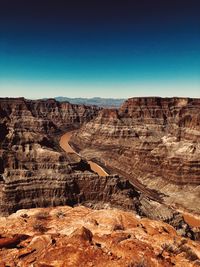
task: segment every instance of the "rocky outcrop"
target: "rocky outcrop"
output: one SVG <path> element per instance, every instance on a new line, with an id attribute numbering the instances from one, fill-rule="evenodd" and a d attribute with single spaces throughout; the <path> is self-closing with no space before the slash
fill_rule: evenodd
<path id="1" fill-rule="evenodd" d="M 199 196 L 200 192 L 200 130 L 200 99 L 180 98 L 168 98 L 151 97 L 147 98 L 133 98 L 129 99 L 123 104 L 119 110 L 115 109 L 105 109 L 100 112 L 98 116 L 86 124 L 77 132 L 73 136 L 70 143 L 79 150 L 84 157 L 98 161 L 109 170 L 122 175 L 128 179 L 140 190 L 146 195 L 152 199 L 172 205 L 181 206 L 194 211 L 200 213 L 200 200 Z"/>
<path id="2" fill-rule="evenodd" d="M 188 267 L 199 266 L 200 254 L 200 247 L 199 243 L 186 238 L 183 238 L 177 234 L 174 228 L 165 223 L 157 221 L 141 218 L 130 212 L 126 212 L 115 209 L 94 210 L 81 206 L 73 208 L 66 206 L 62 206 L 64 207 L 22 210 L 6 218 L 0 216 L 0 250 L 1 266 L 17 266 L 21 267 L 38 266 L 89 267 L 89 266 L 102 267 L 125 267 L 129 266 L 168 267 L 174 266 L 181 267 Z"/>

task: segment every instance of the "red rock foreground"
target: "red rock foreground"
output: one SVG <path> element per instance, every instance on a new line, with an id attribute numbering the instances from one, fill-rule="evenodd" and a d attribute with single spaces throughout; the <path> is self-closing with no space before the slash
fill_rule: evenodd
<path id="1" fill-rule="evenodd" d="M 39 267 L 97 266 L 106 267 L 113 266 L 118 267 L 149 266 L 174 266 L 187 267 L 200 265 L 200 244 L 185 238 L 179 237 L 173 227 L 163 222 L 146 219 L 140 219 L 130 212 L 126 212 L 115 209 L 99 210 L 94 210 L 81 206 L 73 208 L 66 206 L 53 208 L 41 208 L 25 210 L 21 210 L 7 217 L 0 217 L 0 266 L 13 266 L 24 267 L 28 266 Z"/>

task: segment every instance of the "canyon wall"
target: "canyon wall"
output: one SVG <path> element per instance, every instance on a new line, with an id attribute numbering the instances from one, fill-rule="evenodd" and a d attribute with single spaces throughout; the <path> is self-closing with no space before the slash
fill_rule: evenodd
<path id="1" fill-rule="evenodd" d="M 70 153 L 66 153 L 59 147 L 58 142 L 59 135 L 67 130 L 76 128 L 85 122 L 90 120 L 97 115 L 100 109 L 93 106 L 89 107 L 82 105 L 73 105 L 69 103 L 60 103 L 52 99 L 42 101 L 40 100 L 35 101 L 27 100 L 22 98 L 14 99 L 5 98 L 0 100 L 0 207 L 0 214 L 6 214 L 11 213 L 21 208 L 41 207 L 63 205 L 67 204 L 72 206 L 80 203 L 84 203 L 91 206 L 99 203 L 99 207 L 103 207 L 106 203 L 115 206 L 119 206 L 126 209 L 135 209 L 139 194 L 129 182 L 117 176 L 100 177 L 96 174 L 92 172 L 88 163 L 75 154 Z"/>
<path id="2" fill-rule="evenodd" d="M 176 228 L 183 230 L 182 235 L 192 237 L 193 234 L 184 222 L 182 216 L 164 203 L 163 198 L 165 194 L 156 188 L 151 188 L 152 184 L 144 185 L 144 178 L 149 177 L 147 174 L 159 171 L 159 164 L 155 165 L 155 160 L 151 156 L 151 149 L 156 151 L 165 136 L 167 127 L 163 126 L 166 121 L 164 114 L 160 120 L 157 115 L 151 121 L 148 114 L 152 112 L 149 104 L 142 123 L 140 114 L 136 116 L 133 103 L 126 102 L 120 110 L 103 110 L 93 106 L 92 107 L 73 105 L 69 103 L 59 103 L 51 99 L 42 101 L 38 100 L 34 101 L 21 98 L 17 99 L 5 98 L 0 101 L 0 186 L 0 214 L 7 214 L 23 208 L 41 207 L 63 205 L 69 205 L 73 206 L 82 203 L 90 207 L 100 208 L 105 207 L 118 207 L 128 210 L 133 210 L 139 214 L 154 219 L 158 219 L 168 222 Z M 66 131 L 73 129 L 78 129 L 72 140 L 74 147 L 82 149 L 81 153 L 84 157 L 79 156 L 73 153 L 66 153 L 59 147 L 59 136 Z M 104 164 L 111 174 L 106 177 L 100 177 L 92 171 L 86 160 L 89 157 Z M 177 125 L 171 120 L 170 130 Z M 198 128 L 194 132 L 196 140 L 198 140 Z M 181 135 L 182 139 L 190 141 L 188 136 Z M 157 183 L 156 177 L 152 176 L 153 185 Z M 158 151 L 161 160 L 165 160 L 164 156 Z M 195 156 L 198 150 L 191 155 Z"/>
<path id="3" fill-rule="evenodd" d="M 118 109 L 101 109 L 95 106 L 73 105 L 67 102 L 60 103 L 52 99 L 47 100 L 5 99 L 0 99 L 0 216 L 17 212 L 6 218 L 0 217 L 0 255 L 3 259 L 1 266 L 20 264 L 25 267 L 34 262 L 38 264 L 68 264 L 65 258 L 75 259 L 72 266 L 93 266 L 90 264 L 109 266 L 131 266 L 145 264 L 149 266 L 184 266 L 197 266 L 200 257 L 198 244 L 189 239 L 199 240 L 199 228 L 191 227 L 184 221 L 183 217 L 177 210 L 183 208 L 200 214 L 200 100 L 184 98 L 133 98 L 128 100 Z M 69 142 L 79 154 L 64 152 L 59 145 L 59 139 L 62 133 L 77 128 Z M 103 166 L 111 174 L 102 178 L 92 171 L 87 160 L 92 160 Z M 77 241 L 84 253 L 77 252 Z M 17 211 L 23 208 L 36 208 L 32 210 Z M 58 206 L 56 208 L 36 209 L 50 206 Z M 121 209 L 132 211 L 126 213 Z M 161 220 L 171 225 L 164 224 Z M 79 205 L 84 203 L 85 207 Z M 75 208 L 63 206 L 68 205 Z"/>
<path id="4" fill-rule="evenodd" d="M 170 205 L 180 206 L 188 209 L 200 213 L 200 125 L 200 99 L 180 98 L 169 98 L 149 97 L 147 98 L 133 98 L 129 99 L 118 109 L 103 109 L 94 119 L 87 123 L 77 132 L 73 136 L 71 140 L 72 146 L 79 150 L 84 157 L 95 160 L 114 173 L 120 174 L 127 178 L 139 189 L 151 198 L 160 201 L 164 201 Z"/>

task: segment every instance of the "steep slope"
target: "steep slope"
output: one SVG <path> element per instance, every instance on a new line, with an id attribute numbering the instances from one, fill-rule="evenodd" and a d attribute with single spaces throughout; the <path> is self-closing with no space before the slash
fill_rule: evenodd
<path id="1" fill-rule="evenodd" d="M 176 232 L 174 228 L 164 223 L 143 218 L 141 219 L 137 217 L 131 212 L 126 212 L 114 209 L 105 210 L 92 210 L 82 206 L 73 208 L 65 206 L 63 207 L 41 209 L 21 210 L 14 214 L 6 218 L 0 217 L 0 263 L 2 267 L 11 266 L 27 267 L 32 266 L 37 266 L 87 267 L 91 266 L 100 267 L 137 267 L 141 266 L 146 267 L 169 267 L 173 266 L 182 267 L 188 267 L 199 266 L 200 252 L 200 247 L 199 243 L 180 237 Z"/>
<path id="2" fill-rule="evenodd" d="M 138 188 L 152 199 L 183 207 L 196 212 L 200 213 L 200 130 L 200 99 L 178 98 L 166 98 L 151 97 L 147 98 L 133 98 L 129 99 L 123 104 L 119 110 L 113 109 L 105 109 L 100 112 L 98 116 L 86 124 L 77 132 L 73 136 L 70 143 L 79 150 L 84 157 L 101 162 L 106 168 L 122 175 L 128 179 Z"/>
<path id="3" fill-rule="evenodd" d="M 102 203 L 102 207 L 106 202 L 118 206 L 133 209 L 135 205 L 133 198 L 139 195 L 131 185 L 127 181 L 116 176 L 100 177 L 91 171 L 89 164 L 77 155 L 63 152 L 59 146 L 57 138 L 64 130 L 77 128 L 84 122 L 86 122 L 98 114 L 100 108 L 74 105 L 67 103 L 59 103 L 54 100 L 38 101 L 32 101 L 21 98 L 17 99 L 0 99 L 0 131 L 1 135 L 0 160 L 0 213 L 3 214 L 11 213 L 21 208 L 29 208 L 34 207 L 64 205 L 64 204 L 73 205 L 84 202 L 94 206 L 97 202 Z"/>
<path id="4" fill-rule="evenodd" d="M 103 110 L 103 112 L 97 107 L 91 107 L 72 105 L 69 103 L 59 103 L 52 99 L 44 101 L 32 101 L 21 98 L 19 99 L 1 99 L 0 105 L 1 123 L 0 178 L 0 214 L 7 214 L 22 208 L 41 207 L 63 205 L 69 205 L 73 206 L 79 203 L 82 203 L 90 207 L 94 207 L 99 208 L 108 206 L 119 207 L 126 210 L 136 210 L 138 214 L 146 216 L 153 219 L 160 219 L 169 223 L 179 230 L 183 236 L 187 236 L 194 239 L 195 235 L 184 221 L 181 215 L 162 203 L 162 197 L 157 192 L 141 187 L 141 184 L 134 186 L 127 180 L 131 177 L 126 175 L 124 168 L 128 167 L 128 160 L 122 162 L 120 158 L 116 158 L 116 162 L 113 161 L 114 150 L 111 150 L 116 144 L 118 137 L 113 141 L 113 147 L 107 146 L 105 152 L 111 160 L 110 162 L 120 175 L 110 175 L 101 177 L 94 173 L 85 159 L 73 153 L 65 153 L 59 146 L 59 140 L 60 134 L 68 130 L 74 129 L 84 125 L 80 133 L 91 124 L 86 124 L 89 120 L 98 121 L 100 117 L 99 127 L 107 127 L 105 123 L 109 121 L 111 128 L 114 119 L 118 116 L 118 112 Z M 104 145 L 109 142 L 109 138 L 102 143 L 102 138 L 106 136 L 100 131 L 101 139 L 96 136 L 93 137 Z M 116 164 L 124 163 L 118 170 Z M 91 131 L 97 131 L 100 129 L 95 127 Z M 88 135 L 87 130 L 82 135 Z M 140 191 L 146 193 L 141 195 Z M 84 141 L 85 137 L 80 139 Z"/>

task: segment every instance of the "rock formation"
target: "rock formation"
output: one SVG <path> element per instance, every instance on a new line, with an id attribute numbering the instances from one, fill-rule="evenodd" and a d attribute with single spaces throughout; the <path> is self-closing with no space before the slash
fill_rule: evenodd
<path id="1" fill-rule="evenodd" d="M 87 267 L 91 266 L 100 267 L 125 267 L 129 266 L 168 267 L 174 266 L 181 267 L 188 267 L 199 266 L 200 260 L 200 244 L 189 239 L 183 238 L 177 234 L 174 228 L 165 223 L 142 218 L 142 219 L 131 212 L 126 212 L 115 209 L 94 210 L 81 206 L 73 208 L 66 206 L 61 207 L 21 210 L 7 217 L 0 217 L 0 267 L 13 266 L 26 267 L 35 266 L 42 267 L 46 266 L 79 267 Z"/>
<path id="2" fill-rule="evenodd" d="M 99 112 L 98 116 L 87 123 L 78 131 L 73 136 L 71 140 L 71 145 L 78 149 L 85 158 L 95 160 L 108 169 L 125 177 L 137 188 L 147 196 L 153 200 L 184 208 L 200 214 L 200 142 L 200 99 L 180 98 L 169 98 L 149 97 L 147 98 L 133 98 L 129 99 L 123 104 L 119 110 L 115 109 L 104 109 Z"/>
<path id="3" fill-rule="evenodd" d="M 166 168 L 166 173 L 173 175 L 173 170 L 170 165 L 166 163 L 172 152 L 178 155 L 184 164 L 189 164 L 198 154 L 198 114 L 196 110 L 198 106 L 198 101 L 181 99 L 140 99 L 128 100 L 119 110 L 107 109 L 102 110 L 96 107 L 79 106 L 68 103 L 59 103 L 54 100 L 33 101 L 22 98 L 16 99 L 0 99 L 0 210 L 0 214 L 9 214 L 23 208 L 44 207 L 48 206 L 69 205 L 73 206 L 80 203 L 92 208 L 117 207 L 127 210 L 135 210 L 139 215 L 154 219 L 162 220 L 171 224 L 183 235 L 195 239 L 194 233 L 183 220 L 182 216 L 168 205 L 165 194 L 166 186 L 170 194 L 175 189 L 180 193 L 179 187 L 180 181 L 176 186 L 172 185 L 176 180 L 178 174 L 174 168 L 174 177 L 162 176 L 162 168 Z M 182 110 L 190 101 L 193 130 L 193 144 L 196 149 L 189 156 L 184 153 L 177 153 L 176 148 L 172 151 L 166 147 L 166 134 L 178 135 L 177 140 L 172 142 L 173 147 L 177 143 L 180 147 L 187 142 L 191 142 L 187 134 L 189 130 L 177 126 L 178 119 L 173 114 L 174 110 L 173 105 L 177 104 L 177 112 L 183 114 Z M 58 143 L 58 136 L 67 130 L 80 128 L 73 137 L 72 144 L 77 149 L 81 149 L 81 154 L 85 156 L 82 160 L 77 154 L 63 152 Z M 114 174 L 105 177 L 100 177 L 91 171 L 90 166 L 84 158 L 89 158 L 100 162 Z M 190 187 L 194 190 L 198 180 L 198 173 L 192 170 L 192 166 L 198 170 L 198 165 L 191 165 L 191 171 L 192 183 L 184 187 L 184 191 Z M 167 184 L 164 188 L 157 183 L 158 179 Z M 186 184 L 187 177 L 183 177 Z M 151 184 L 147 183 L 150 178 Z"/>
<path id="4" fill-rule="evenodd" d="M 199 240 L 199 228 L 191 229 L 184 221 L 182 215 L 170 208 L 171 202 L 198 212 L 199 190 L 199 148 L 200 133 L 199 100 L 189 99 L 134 98 L 125 102 L 119 110 L 75 105 L 68 103 L 60 103 L 52 99 L 31 101 L 23 98 L 13 99 L 0 99 L 0 215 L 6 215 L 23 208 L 37 208 L 29 210 L 21 210 L 7 217 L 0 217 L 0 267 L 11 266 L 27 267 L 33 266 L 130 266 L 199 266 L 200 246 L 187 238 Z M 71 141 L 72 146 L 81 153 L 82 157 L 73 153 L 66 153 L 59 147 L 58 140 L 61 134 L 70 129 L 77 129 Z M 92 171 L 86 159 L 99 162 L 112 174 L 101 178 Z M 74 206 L 81 203 L 88 207 L 71 208 L 64 206 L 55 208 L 37 209 L 41 207 L 67 205 Z M 146 219 L 140 219 L 141 216 L 164 221 L 172 225 Z M 121 209 L 133 211 L 128 213 Z"/>
<path id="5" fill-rule="evenodd" d="M 1 135 L 0 164 L 0 213 L 3 214 L 11 213 L 21 208 L 41 207 L 61 205 L 74 205 L 80 203 L 84 203 L 91 206 L 98 205 L 102 207 L 105 203 L 127 209 L 134 209 L 137 203 L 139 194 L 129 182 L 117 176 L 100 177 L 94 173 L 91 172 L 89 164 L 76 155 L 64 153 L 58 145 L 56 136 L 64 131 L 78 127 L 84 122 L 86 122 L 98 114 L 99 108 L 74 105 L 67 103 L 59 103 L 54 100 L 38 101 L 31 101 L 20 98 L 18 99 L 1 99 L 0 104 L 0 131 Z"/>

